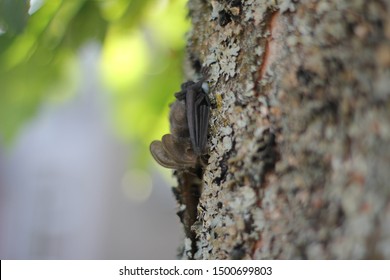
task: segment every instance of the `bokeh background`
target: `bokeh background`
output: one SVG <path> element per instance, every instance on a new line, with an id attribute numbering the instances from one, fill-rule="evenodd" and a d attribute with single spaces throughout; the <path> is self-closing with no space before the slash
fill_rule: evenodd
<path id="1" fill-rule="evenodd" d="M 175 212 L 176 203 L 169 187 L 174 183 L 170 171 L 159 167 L 152 161 L 148 147 L 150 142 L 168 132 L 168 104 L 173 101 L 173 93 L 178 90 L 182 81 L 182 65 L 185 43 L 185 34 L 190 25 L 186 16 L 185 0 L 0 0 L 0 259 L 174 259 L 182 237 L 182 230 Z"/>

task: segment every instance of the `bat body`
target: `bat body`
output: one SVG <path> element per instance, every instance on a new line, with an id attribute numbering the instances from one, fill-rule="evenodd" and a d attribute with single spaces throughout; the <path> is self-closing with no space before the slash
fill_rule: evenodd
<path id="1" fill-rule="evenodd" d="M 171 134 L 167 134 L 163 136 L 161 141 L 153 141 L 150 146 L 151 153 L 155 160 L 161 165 L 168 168 L 177 169 L 182 169 L 194 167 L 200 162 L 198 160 L 201 155 L 205 154 L 210 110 L 210 102 L 207 95 L 208 91 L 208 87 L 203 79 L 198 82 L 189 81 L 181 85 L 181 91 L 175 94 L 176 100 L 171 106 L 170 114 L 169 118 L 170 122 L 170 130 Z"/>

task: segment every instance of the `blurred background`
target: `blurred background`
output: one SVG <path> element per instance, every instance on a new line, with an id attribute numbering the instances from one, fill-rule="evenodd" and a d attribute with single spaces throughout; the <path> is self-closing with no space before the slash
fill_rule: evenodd
<path id="1" fill-rule="evenodd" d="M 0 0 L 0 259 L 174 259 L 183 236 L 181 226 L 175 212 L 176 203 L 170 189 L 174 182 L 169 171 L 157 166 L 149 154 L 149 143 L 168 132 L 168 104 L 174 100 L 173 93 L 179 90 L 182 79 L 182 65 L 185 43 L 185 34 L 190 25 L 186 16 L 186 0 Z"/>

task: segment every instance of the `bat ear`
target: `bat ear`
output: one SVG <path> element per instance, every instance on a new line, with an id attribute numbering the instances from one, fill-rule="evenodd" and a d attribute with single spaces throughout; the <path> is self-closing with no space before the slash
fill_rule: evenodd
<path id="1" fill-rule="evenodd" d="M 150 146 L 150 151 L 154 159 L 162 166 L 167 168 L 176 169 L 180 169 L 192 167 L 196 166 L 198 157 L 194 153 L 191 147 L 191 142 L 189 141 L 179 142 L 174 139 L 171 134 L 167 134 L 162 137 L 162 141 L 153 141 Z"/>
<path id="2" fill-rule="evenodd" d="M 167 168 L 174 169 L 179 169 L 180 167 L 178 163 L 170 157 L 170 156 L 165 150 L 161 141 L 155 140 L 150 145 L 150 151 L 153 157 L 156 161 L 158 163 L 162 166 Z"/>
<path id="3" fill-rule="evenodd" d="M 197 157 L 191 148 L 191 142 L 182 138 L 181 137 L 181 141 L 177 141 L 171 134 L 167 134 L 162 137 L 162 144 L 165 150 L 170 156 L 174 161 L 183 167 L 194 167 L 197 162 Z"/>

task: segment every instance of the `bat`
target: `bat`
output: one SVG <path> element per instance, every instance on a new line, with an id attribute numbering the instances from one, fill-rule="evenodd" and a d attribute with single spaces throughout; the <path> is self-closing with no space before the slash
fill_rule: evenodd
<path id="1" fill-rule="evenodd" d="M 167 168 L 176 169 L 182 169 L 195 168 L 199 163 L 199 157 L 205 154 L 207 139 L 208 126 L 210 111 L 210 102 L 207 95 L 208 91 L 208 85 L 202 80 L 197 82 L 189 81 L 181 85 L 181 91 L 175 94 L 176 100 L 170 107 L 170 113 L 169 117 L 171 134 L 167 134 L 162 137 L 161 141 L 156 140 L 151 143 L 150 150 L 153 157 L 159 164 Z"/>

